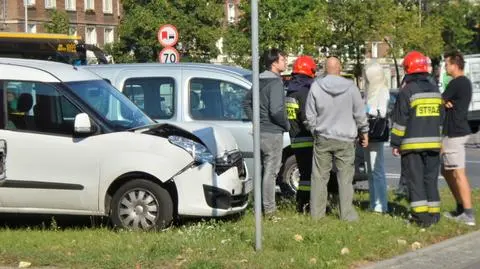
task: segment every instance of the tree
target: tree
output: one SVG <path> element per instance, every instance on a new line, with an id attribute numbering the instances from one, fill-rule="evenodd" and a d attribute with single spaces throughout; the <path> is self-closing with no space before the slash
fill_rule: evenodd
<path id="1" fill-rule="evenodd" d="M 205 62 L 209 61 L 217 56 L 219 52 L 216 46 L 217 40 L 221 37 L 223 29 L 222 27 L 224 15 L 223 10 L 224 1 L 218 0 L 183 0 L 169 1 L 163 0 L 149 1 L 125 0 L 122 2 L 124 10 L 124 15 L 119 28 L 119 43 L 112 46 L 116 49 L 113 50 L 115 59 L 128 59 L 121 56 L 133 52 L 133 57 L 136 62 L 147 62 L 156 61 L 161 48 L 157 38 L 157 32 L 160 26 L 164 24 L 172 24 L 176 26 L 179 32 L 179 41 L 176 47 L 181 54 L 183 60 Z"/>
<path id="2" fill-rule="evenodd" d="M 385 15 L 390 8 L 391 1 L 387 0 L 374 0 L 370 1 L 356 0 L 339 0 L 337 1 L 328 1 L 328 12 L 329 16 L 328 21 L 333 29 L 333 34 L 327 45 L 332 49 L 331 53 L 341 58 L 345 61 L 351 59 L 355 59 L 354 74 L 357 77 L 361 76 L 362 66 L 361 64 L 363 60 L 365 51 L 362 49 L 367 41 L 375 41 L 382 40 L 382 36 L 384 29 L 382 26 L 387 20 Z M 383 8 L 375 8 L 380 6 Z"/>
<path id="3" fill-rule="evenodd" d="M 442 18 L 434 14 L 423 16 L 420 20 L 418 6 L 410 5 L 397 5 L 390 11 L 391 19 L 386 26 L 385 36 L 388 36 L 394 45 L 394 48 L 398 56 L 403 56 L 401 52 L 407 52 L 413 50 L 417 50 L 422 52 L 431 57 L 437 57 L 442 54 L 444 45 L 441 34 L 442 28 L 441 26 L 443 22 Z"/>
<path id="4" fill-rule="evenodd" d="M 260 53 L 269 48 L 275 47 L 296 55 L 303 53 L 313 55 L 318 55 L 318 49 L 330 37 L 330 30 L 326 22 L 326 5 L 325 1 L 319 0 L 303 1 L 291 0 L 265 0 L 259 2 L 259 49 Z M 250 40 L 251 36 L 251 12 L 250 1 L 246 0 L 242 0 L 239 7 L 242 13 L 237 24 L 228 26 L 224 41 L 224 51 L 235 63 L 245 67 L 250 67 L 251 44 Z"/>
<path id="5" fill-rule="evenodd" d="M 64 11 L 58 11 L 55 9 L 51 11 L 50 10 L 50 15 L 51 21 L 44 24 L 45 31 L 48 33 L 67 34 L 69 34 L 69 19 L 68 14 Z"/>
<path id="6" fill-rule="evenodd" d="M 457 1 L 449 1 L 435 0 L 429 2 L 429 6 L 428 13 L 438 16 L 442 18 L 442 36 L 444 43 L 445 50 L 458 49 L 465 53 L 474 53 L 480 51 L 475 41 L 478 36 L 478 24 L 480 16 L 479 12 L 480 10 L 478 6 L 474 6 L 471 2 L 463 0 Z"/>

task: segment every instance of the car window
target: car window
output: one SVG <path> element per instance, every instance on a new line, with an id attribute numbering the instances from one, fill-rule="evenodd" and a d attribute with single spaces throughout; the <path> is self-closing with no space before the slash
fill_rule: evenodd
<path id="1" fill-rule="evenodd" d="M 127 79 L 124 85 L 123 92 L 126 96 L 149 116 L 154 119 L 169 119 L 173 117 L 175 108 L 174 104 L 175 98 L 175 82 L 173 78 L 165 77 L 151 77 L 147 78 L 133 78 Z"/>
<path id="2" fill-rule="evenodd" d="M 53 85 L 37 82 L 0 81 L 0 90 L 5 91 L 7 98 L 7 121 L 4 127 L 9 130 L 22 131 L 26 131 L 66 135 L 73 134 L 74 117 L 81 111 L 61 94 Z"/>
<path id="3" fill-rule="evenodd" d="M 190 103 L 189 107 L 190 113 L 193 119 L 204 120 L 245 120 L 247 117 L 243 109 L 242 104 L 248 91 L 246 88 L 229 82 L 213 79 L 199 78 L 195 78 L 190 81 Z"/>
<path id="4" fill-rule="evenodd" d="M 66 82 L 65 85 L 76 95 L 91 108 L 93 109 L 97 117 L 115 131 L 122 131 L 140 127 L 151 124 L 154 122 L 129 100 L 126 96 L 121 93 L 110 84 L 103 80 L 89 80 L 85 81 Z"/>

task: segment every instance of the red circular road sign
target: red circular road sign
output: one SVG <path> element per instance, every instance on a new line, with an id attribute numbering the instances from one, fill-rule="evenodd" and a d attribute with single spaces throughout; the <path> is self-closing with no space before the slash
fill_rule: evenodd
<path id="1" fill-rule="evenodd" d="M 160 63 L 178 63 L 180 59 L 180 55 L 178 51 L 175 48 L 171 47 L 167 47 L 163 49 L 162 49 L 159 54 L 158 57 L 160 59 L 158 59 Z"/>
<path id="2" fill-rule="evenodd" d="M 177 44 L 178 40 L 179 37 L 178 32 L 175 26 L 168 24 L 164 25 L 162 25 L 159 29 L 157 35 L 158 40 L 163 47 L 171 47 Z"/>

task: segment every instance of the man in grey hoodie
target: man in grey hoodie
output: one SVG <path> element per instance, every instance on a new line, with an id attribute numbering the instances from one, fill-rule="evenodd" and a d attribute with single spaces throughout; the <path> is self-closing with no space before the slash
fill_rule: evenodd
<path id="1" fill-rule="evenodd" d="M 353 188 L 352 183 L 354 175 L 355 143 L 359 129 L 362 147 L 368 147 L 368 123 L 365 110 L 365 104 L 357 87 L 352 81 L 341 76 L 341 64 L 338 58 L 332 57 L 327 59 L 326 68 L 327 75 L 316 80 L 312 85 L 306 103 L 306 111 L 307 125 L 314 137 L 314 150 L 311 183 L 311 214 L 314 219 L 319 219 L 325 216 L 327 201 L 327 185 L 334 160 L 338 171 L 337 175 L 340 200 L 340 218 L 349 221 L 358 220 L 358 215 L 353 206 Z"/>
<path id="2" fill-rule="evenodd" d="M 262 198 L 264 215 L 273 216 L 276 210 L 275 195 L 276 178 L 281 166 L 283 143 L 283 132 L 289 132 L 289 120 L 288 122 L 285 106 L 285 93 L 283 83 L 280 75 L 286 68 L 287 64 L 287 60 L 284 53 L 277 49 L 271 49 L 264 54 L 264 58 L 266 70 L 259 75 L 260 91 L 259 95 L 260 101 L 260 137 L 263 172 L 262 183 Z M 244 109 L 248 117 L 251 119 L 253 114 L 252 107 L 252 97 L 251 92 L 246 98 L 244 104 Z"/>

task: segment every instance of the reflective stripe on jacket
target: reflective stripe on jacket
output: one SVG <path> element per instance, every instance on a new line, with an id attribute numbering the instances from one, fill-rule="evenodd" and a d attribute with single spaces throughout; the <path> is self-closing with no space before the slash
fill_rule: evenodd
<path id="1" fill-rule="evenodd" d="M 290 134 L 292 148 L 302 148 L 313 147 L 313 139 L 310 132 L 305 125 L 306 118 L 305 113 L 305 105 L 308 94 L 313 78 L 311 78 L 302 74 L 294 74 L 293 78 L 287 83 L 287 95 L 285 99 L 286 103 L 285 105 L 290 126 L 289 134 Z"/>
<path id="2" fill-rule="evenodd" d="M 391 146 L 399 148 L 402 153 L 413 151 L 423 151 L 428 150 L 439 151 L 441 147 L 441 127 L 444 113 L 444 109 L 441 95 L 436 85 L 432 84 L 428 79 L 427 74 L 417 74 L 409 76 L 404 87 L 400 91 L 393 111 L 392 118 L 393 124 L 391 132 Z"/>

